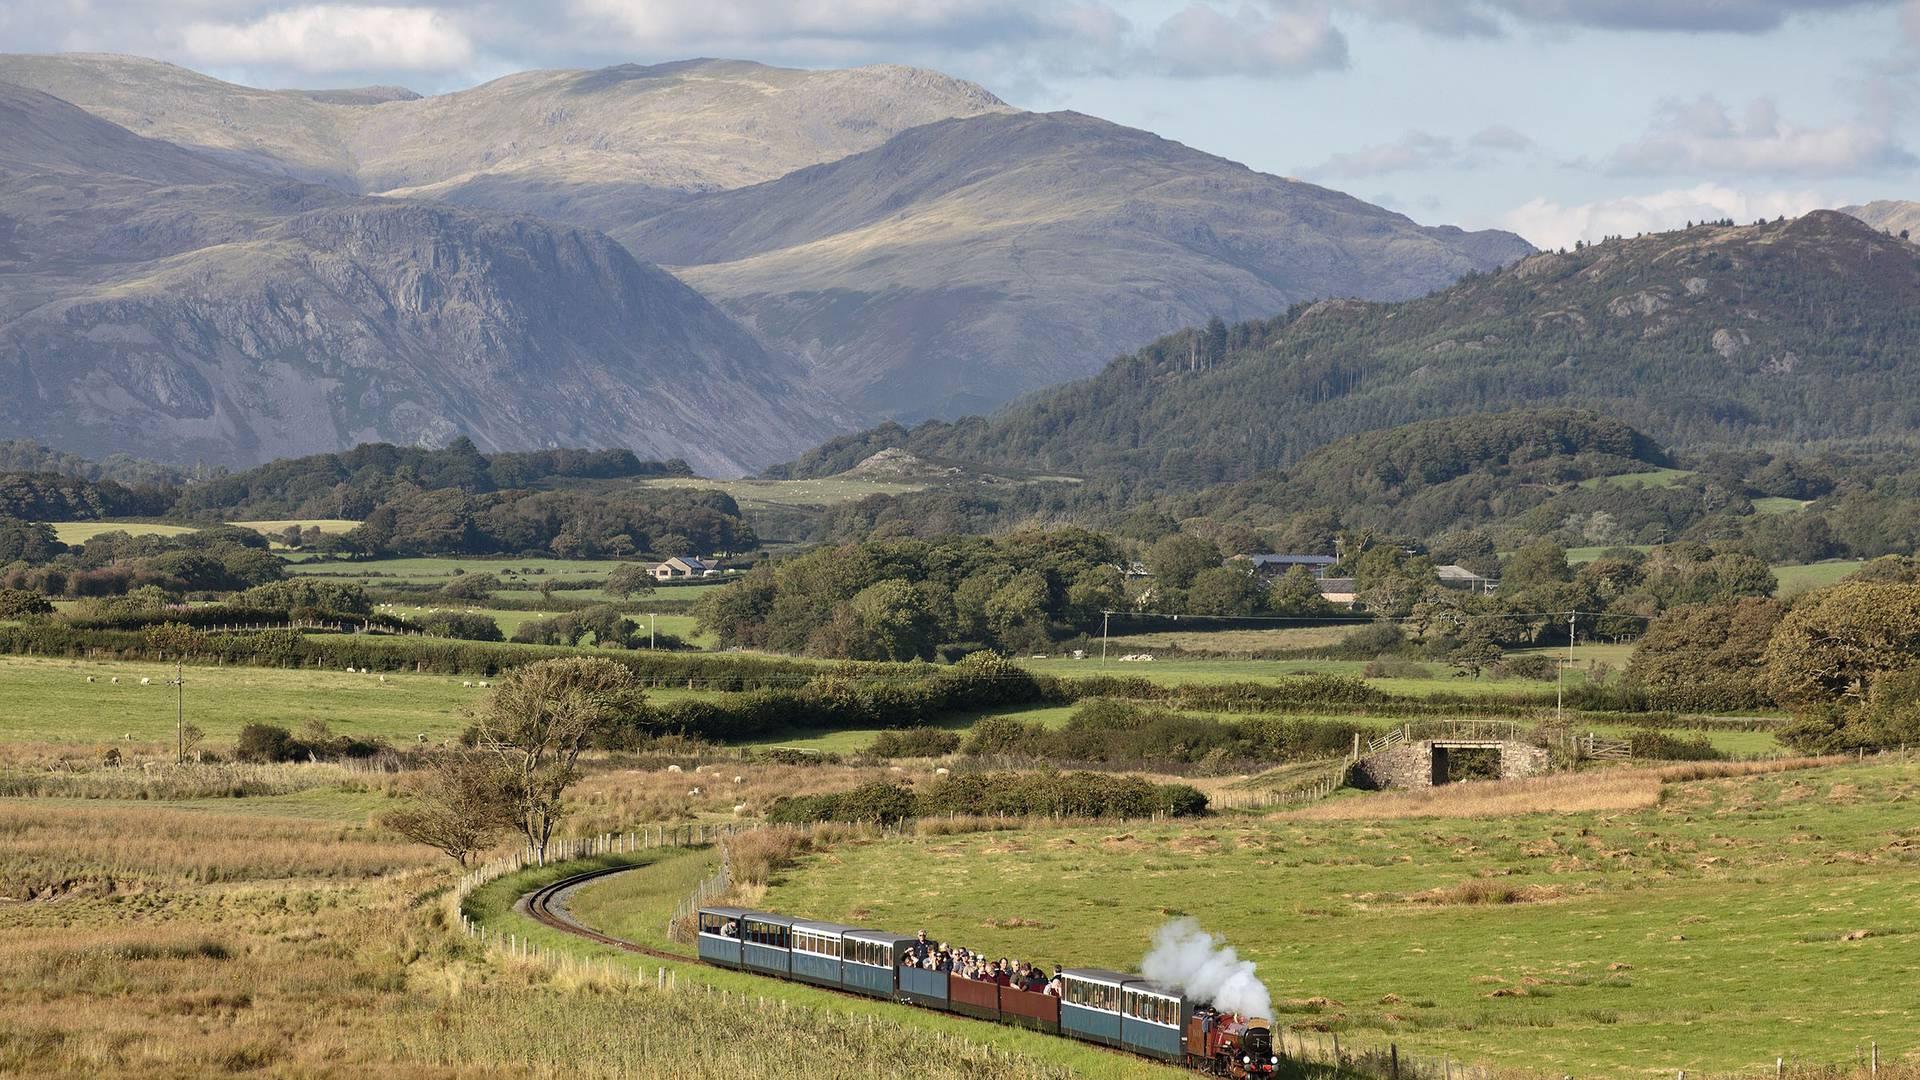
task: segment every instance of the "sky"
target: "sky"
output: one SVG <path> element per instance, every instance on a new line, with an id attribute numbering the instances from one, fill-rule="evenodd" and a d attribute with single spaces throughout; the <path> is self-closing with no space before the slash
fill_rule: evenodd
<path id="1" fill-rule="evenodd" d="M 0 47 L 12 52 L 109 51 L 156 57 L 250 86 L 314 88 L 396 83 L 423 93 L 445 93 L 519 70 L 723 56 L 812 69 L 887 62 L 929 67 L 976 82 L 1023 109 L 1072 109 L 1147 130 L 1270 173 L 1311 180 L 1403 212 L 1423 223 L 1512 229 L 1545 248 L 1727 216 L 1742 221 L 1883 198 L 1920 198 L 1920 0 L 486 0 L 376 4 L 251 0 L 0 0 Z"/>

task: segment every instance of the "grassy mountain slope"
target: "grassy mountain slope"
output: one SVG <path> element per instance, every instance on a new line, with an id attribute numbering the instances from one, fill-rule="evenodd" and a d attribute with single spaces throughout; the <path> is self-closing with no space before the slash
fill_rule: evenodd
<path id="1" fill-rule="evenodd" d="M 1839 212 L 1821 211 L 1796 220 L 1741 227 L 1708 226 L 1608 243 L 1563 255 L 1541 254 L 1418 300 L 1395 304 L 1324 302 L 1231 329 L 1213 362 L 1195 331 L 1173 336 L 1115 362 L 1094 378 L 1036 394 L 989 418 L 884 429 L 835 441 L 781 472 L 792 476 L 827 472 L 891 444 L 926 457 L 1120 478 L 1132 484 L 1194 486 L 1249 477 L 1345 436 L 1429 418 L 1546 405 L 1592 408 L 1679 449 L 1859 437 L 1907 437 L 1920 423 L 1920 403 L 1910 390 L 1920 376 L 1920 253 Z"/>
<path id="2" fill-rule="evenodd" d="M 998 404 L 1023 391 L 1085 374 L 1118 352 L 1214 313 L 1247 319 L 1301 300 L 1339 294 L 1402 299 L 1518 258 L 1532 249 L 1514 235 L 1428 227 L 1335 191 L 1260 173 L 1153 135 L 1078 114 L 993 113 L 914 128 L 873 150 L 757 186 L 704 196 L 615 235 L 645 257 L 669 266 L 754 326 L 763 337 L 812 358 L 821 379 L 871 411 L 899 415 L 953 414 Z"/>
<path id="3" fill-rule="evenodd" d="M 327 188 L 265 176 L 120 129 L 45 94 L 0 84 L 0 297 L 0 431 L 79 452 L 238 463 L 344 447 L 361 441 L 442 442 L 463 431 L 488 450 L 568 444 L 630 447 L 652 457 L 684 457 L 706 471 L 737 474 L 816 440 L 841 421 L 835 407 L 804 387 L 798 367 L 771 354 L 698 294 L 598 233 L 428 204 L 356 199 Z"/>
<path id="4" fill-rule="evenodd" d="M 1920 232 L 1920 201 L 1896 200 L 1876 200 L 1866 204 L 1841 208 L 1840 212 L 1853 216 L 1880 230 L 1897 234 L 1906 231 L 1911 235 Z"/>

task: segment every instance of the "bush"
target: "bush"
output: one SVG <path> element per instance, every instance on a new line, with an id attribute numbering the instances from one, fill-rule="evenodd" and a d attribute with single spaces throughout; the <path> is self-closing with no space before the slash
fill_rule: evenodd
<path id="1" fill-rule="evenodd" d="M 504 641 L 504 636 L 497 623 L 492 617 L 475 613 L 442 611 L 429 613 L 415 621 L 427 635 L 464 640 L 496 642 Z"/>
<path id="2" fill-rule="evenodd" d="M 35 592 L 20 589 L 0 588 L 0 619 L 18 619 L 49 614 L 53 612 L 53 605 L 46 598 Z"/>
<path id="3" fill-rule="evenodd" d="M 1499 668 L 1505 674 L 1512 677 L 1544 681 L 1552 681 L 1557 678 L 1559 669 L 1558 661 L 1554 657 L 1542 654 L 1526 654 L 1505 657 L 1500 661 Z"/>
<path id="4" fill-rule="evenodd" d="M 1663 730 L 1643 729 L 1633 731 L 1629 737 L 1633 757 L 1656 760 L 1687 761 L 1724 760 L 1727 755 L 1713 746 L 1705 734 L 1682 736 Z"/>
<path id="5" fill-rule="evenodd" d="M 1426 664 L 1407 658 L 1390 655 L 1380 655 L 1368 662 L 1362 673 L 1364 678 L 1432 679 L 1433 675 L 1431 670 Z"/>
<path id="6" fill-rule="evenodd" d="M 265 763 L 294 761 L 308 756 L 309 750 L 284 727 L 250 722 L 239 731 L 233 755 L 240 761 Z"/>
<path id="7" fill-rule="evenodd" d="M 882 731 L 870 745 L 869 752 L 877 756 L 890 758 L 937 757 L 952 753 L 960 747 L 963 738 L 956 732 L 930 726 L 920 726 L 906 729 Z"/>

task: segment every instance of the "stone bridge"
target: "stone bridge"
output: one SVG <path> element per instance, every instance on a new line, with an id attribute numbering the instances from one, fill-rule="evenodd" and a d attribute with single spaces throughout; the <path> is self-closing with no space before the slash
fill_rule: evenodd
<path id="1" fill-rule="evenodd" d="M 1451 782 L 1453 762 L 1459 753 L 1497 753 L 1499 779 L 1515 779 L 1545 772 L 1549 764 L 1549 751 L 1519 738 L 1519 726 L 1478 722 L 1415 735 L 1410 727 L 1403 727 L 1362 746 L 1357 742 L 1351 775 L 1354 785 L 1372 789 L 1433 787 Z"/>

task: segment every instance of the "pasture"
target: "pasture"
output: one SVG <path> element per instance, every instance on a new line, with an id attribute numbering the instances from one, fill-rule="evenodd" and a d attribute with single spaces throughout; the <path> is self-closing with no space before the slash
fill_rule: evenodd
<path id="1" fill-rule="evenodd" d="M 1693 471 L 1673 468 L 1655 468 L 1636 472 L 1589 478 L 1580 482 L 1578 486 L 1589 489 L 1603 487 L 1632 488 L 1666 488 L 1695 475 Z"/>
<path id="2" fill-rule="evenodd" d="M 332 671 L 243 667 L 189 667 L 185 669 L 185 716 L 214 743 L 230 744 L 242 726 L 252 722 L 275 724 L 297 731 L 314 720 L 327 724 L 336 734 L 385 738 L 396 743 L 411 743 L 422 733 L 435 742 L 457 736 L 469 723 L 469 710 L 478 705 L 486 691 L 462 686 L 461 677 L 389 673 L 384 684 L 375 676 Z M 173 677 L 173 666 L 146 662 L 91 661 L 0 656 L 0 741 L 67 743 L 174 743 L 176 695 L 165 683 Z"/>
<path id="3" fill-rule="evenodd" d="M 1920 911 L 1909 900 L 1920 878 L 1920 771 L 1913 763 L 1869 763 L 1763 775 L 1626 785 L 1622 801 L 1589 800 L 1576 812 L 1554 813 L 1555 794 L 1484 817 L 1382 817 L 1392 806 L 1351 795 L 1352 820 L 1315 817 L 1313 811 L 1204 823 L 1061 828 L 860 843 L 806 857 L 768 889 L 761 903 L 772 910 L 933 935 L 1001 956 L 1136 969 L 1154 927 L 1189 914 L 1257 962 L 1283 1022 L 1339 1032 L 1350 1043 L 1397 1041 L 1408 1049 L 1529 1072 L 1594 1076 L 1771 1068 L 1776 1055 L 1804 1062 L 1853 1061 L 1855 1046 L 1876 1039 L 1889 1057 L 1920 1054 L 1920 997 L 1894 992 L 1920 957 Z M 1611 790 L 1580 778 L 1582 792 Z"/>
<path id="4" fill-rule="evenodd" d="M 74 545 L 84 544 L 95 537 L 108 532 L 122 532 L 132 535 L 179 535 L 196 531 L 196 527 L 153 522 L 73 521 L 51 523 L 57 539 L 63 544 Z"/>
<path id="5" fill-rule="evenodd" d="M 1783 599 L 1836 583 L 1857 571 L 1865 563 L 1861 560 L 1830 560 L 1818 563 L 1779 565 L 1772 567 L 1779 584 L 1775 594 Z"/>
<path id="6" fill-rule="evenodd" d="M 816 479 L 780 481 L 776 480 L 685 478 L 651 478 L 632 482 L 637 486 L 658 489 L 689 488 L 720 491 L 732 497 L 742 509 L 825 507 L 853 501 L 877 494 L 898 495 L 924 490 L 928 485 L 923 483 L 878 480 L 844 475 Z"/>

